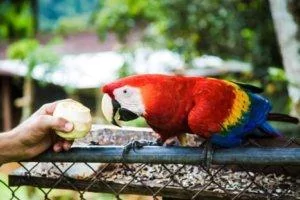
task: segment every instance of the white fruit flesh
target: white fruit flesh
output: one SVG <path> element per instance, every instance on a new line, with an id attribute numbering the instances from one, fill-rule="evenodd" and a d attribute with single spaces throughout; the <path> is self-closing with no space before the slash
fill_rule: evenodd
<path id="1" fill-rule="evenodd" d="M 68 140 L 72 140 L 80 138 L 85 137 L 90 130 L 91 128 L 92 122 L 92 118 L 90 113 L 90 109 L 89 109 L 80 103 L 73 100 L 66 100 L 58 103 L 54 111 L 53 116 L 58 117 L 64 118 L 65 119 L 72 123 L 73 123 L 74 127 L 72 131 L 68 133 L 57 131 L 56 132 L 59 136 L 64 138 Z"/>

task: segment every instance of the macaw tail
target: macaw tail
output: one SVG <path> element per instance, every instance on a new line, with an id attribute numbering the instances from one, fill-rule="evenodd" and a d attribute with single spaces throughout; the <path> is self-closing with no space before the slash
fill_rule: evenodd
<path id="1" fill-rule="evenodd" d="M 278 113 L 269 113 L 267 117 L 267 120 L 272 121 L 286 122 L 289 123 L 297 124 L 299 123 L 299 119 L 295 117 L 290 116 L 290 115 Z"/>
<path id="2" fill-rule="evenodd" d="M 264 133 L 269 136 L 278 137 L 282 137 L 283 135 L 277 130 L 271 126 L 268 122 L 266 122 L 262 123 L 261 125 L 259 125 L 258 129 Z"/>

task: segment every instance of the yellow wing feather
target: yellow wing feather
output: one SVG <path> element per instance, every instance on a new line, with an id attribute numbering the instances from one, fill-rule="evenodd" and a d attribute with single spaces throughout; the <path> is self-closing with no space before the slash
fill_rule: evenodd
<path id="1" fill-rule="evenodd" d="M 234 89 L 235 97 L 231 111 L 230 115 L 223 121 L 222 125 L 224 129 L 228 129 L 228 127 L 229 127 L 236 124 L 242 118 L 244 113 L 248 111 L 251 103 L 249 98 L 248 94 L 237 85 L 234 83 L 227 81 L 225 81 L 226 84 L 231 85 Z"/>

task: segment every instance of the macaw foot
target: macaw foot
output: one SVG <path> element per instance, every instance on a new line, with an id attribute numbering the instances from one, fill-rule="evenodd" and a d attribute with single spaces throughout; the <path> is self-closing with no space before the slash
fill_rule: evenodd
<path id="1" fill-rule="evenodd" d="M 167 147 L 178 146 L 180 146 L 181 145 L 179 141 L 178 140 L 174 138 L 174 139 L 167 140 L 163 145 Z"/>
<path id="2" fill-rule="evenodd" d="M 125 145 L 124 146 L 122 154 L 123 158 L 125 154 L 130 153 L 128 152 L 132 149 L 135 152 L 136 149 L 140 149 L 144 147 L 145 146 L 162 146 L 163 144 L 161 140 L 159 139 L 155 140 L 157 141 L 141 140 L 135 140 L 131 141 Z"/>
<path id="3" fill-rule="evenodd" d="M 201 143 L 199 147 L 202 147 L 203 149 L 204 158 L 203 163 L 204 169 L 205 167 L 207 171 L 210 168 L 212 160 L 213 150 L 213 145 L 210 140 L 205 140 L 205 141 Z"/>

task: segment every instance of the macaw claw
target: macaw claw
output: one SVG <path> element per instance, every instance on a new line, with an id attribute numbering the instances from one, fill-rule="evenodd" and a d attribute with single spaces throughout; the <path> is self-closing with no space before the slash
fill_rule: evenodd
<path id="1" fill-rule="evenodd" d="M 137 149 L 140 149 L 144 147 L 145 146 L 162 146 L 161 142 L 160 141 L 160 140 L 155 141 L 143 140 L 133 140 L 131 141 L 125 145 L 124 146 L 122 154 L 123 158 L 125 154 L 128 154 L 131 149 L 132 149 L 135 153 Z"/>

